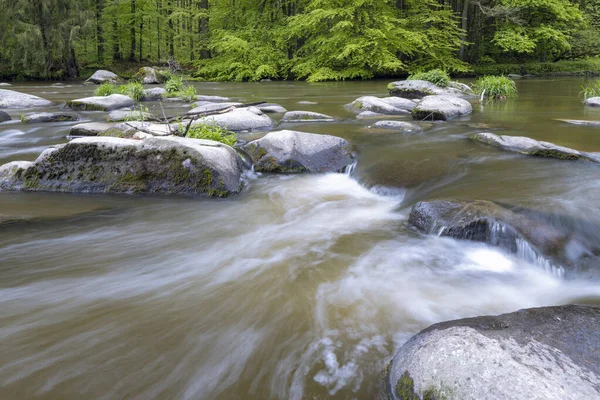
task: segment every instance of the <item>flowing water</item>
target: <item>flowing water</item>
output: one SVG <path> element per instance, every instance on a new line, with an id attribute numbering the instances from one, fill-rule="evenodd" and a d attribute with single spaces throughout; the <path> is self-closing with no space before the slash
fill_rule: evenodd
<path id="1" fill-rule="evenodd" d="M 469 134 L 482 131 L 528 136 L 587 151 L 600 151 L 600 128 L 572 126 L 553 119 L 600 119 L 600 112 L 584 108 L 577 96 L 583 79 L 518 80 L 519 98 L 501 103 L 475 104 L 473 116 L 447 123 L 425 124 L 425 134 L 409 136 L 367 128 L 374 121 L 357 119 L 342 106 L 362 95 L 385 95 L 386 82 L 219 84 L 197 84 L 199 93 L 227 96 L 247 102 L 266 101 L 279 103 L 289 109 L 324 112 L 339 118 L 339 123 L 288 125 L 294 129 L 342 136 L 356 145 L 361 158 L 352 176 L 341 174 L 284 176 L 252 175 L 243 194 L 228 200 L 159 197 L 25 193 L 0 193 L 0 278 L 0 399 L 377 399 L 381 373 L 397 348 L 418 331 L 438 321 L 572 302 L 600 303 L 599 271 L 561 276 L 539 261 L 482 244 L 419 234 L 406 224 L 410 208 L 418 200 L 449 197 L 494 200 L 577 218 L 599 228 L 591 233 L 600 236 L 600 166 L 589 163 L 530 158 L 485 147 L 467 140 Z M 0 163 L 21 159 L 32 160 L 47 146 L 64 142 L 71 123 L 25 125 L 17 121 L 0 125 Z M 92 94 L 93 87 L 78 85 L 23 84 L 11 87 L 59 102 Z M 103 120 L 105 113 L 83 113 L 85 120 Z M 166 105 L 165 114 L 175 114 L 178 106 Z M 155 113 L 163 114 L 157 104 L 148 105 Z M 244 134 L 246 141 L 261 134 Z M 20 110 L 9 112 L 18 119 Z"/>

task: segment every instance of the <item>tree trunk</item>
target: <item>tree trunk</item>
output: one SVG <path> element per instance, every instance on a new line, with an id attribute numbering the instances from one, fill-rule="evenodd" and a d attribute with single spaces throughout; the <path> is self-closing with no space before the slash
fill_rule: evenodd
<path id="1" fill-rule="evenodd" d="M 131 0 L 131 15 L 130 32 L 130 36 L 131 44 L 130 53 L 129 57 L 130 61 L 135 61 L 136 43 L 136 28 L 135 24 L 136 18 L 136 2 L 135 0 Z"/>
<path id="2" fill-rule="evenodd" d="M 97 60 L 100 65 L 104 65 L 104 44 L 103 29 L 101 20 L 103 5 L 103 0 L 96 0 L 96 25 L 97 47 Z"/>
<path id="3" fill-rule="evenodd" d="M 209 30 L 209 20 L 208 16 L 199 19 L 199 28 L 201 40 L 201 48 L 200 57 L 204 59 L 210 58 L 210 54 L 208 49 L 209 33 L 208 28 Z M 208 12 L 209 7 L 208 0 L 201 0 L 200 4 L 200 8 Z"/>
<path id="4" fill-rule="evenodd" d="M 465 51 L 467 35 L 470 0 L 463 0 L 463 4 L 462 17 L 461 27 L 463 31 L 461 39 L 461 44 L 459 52 L 459 58 L 461 61 L 465 61 Z"/>

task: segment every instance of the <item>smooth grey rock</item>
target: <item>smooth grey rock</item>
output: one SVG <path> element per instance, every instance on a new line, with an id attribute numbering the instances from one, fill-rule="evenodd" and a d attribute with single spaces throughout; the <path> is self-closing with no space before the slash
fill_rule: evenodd
<path id="1" fill-rule="evenodd" d="M 242 147 L 253 159 L 255 171 L 260 172 L 294 173 L 305 172 L 319 173 L 330 172 L 341 172 L 355 161 L 352 145 L 344 139 L 338 137 L 286 130 L 281 131 L 271 132 L 262 138 L 248 143 Z"/>
<path id="2" fill-rule="evenodd" d="M 467 85 L 456 83 L 444 88 L 438 86 L 430 82 L 421 80 L 406 80 L 404 81 L 399 81 L 388 84 L 388 90 L 391 96 L 395 96 L 410 99 L 419 99 L 426 96 L 435 95 L 469 96 L 473 93 Z"/>
<path id="3" fill-rule="evenodd" d="M 415 103 L 410 100 L 394 97 L 390 97 L 382 99 L 372 96 L 362 96 L 346 106 L 346 107 L 353 111 L 358 112 L 370 111 L 375 113 L 392 115 L 399 114 L 408 114 L 415 107 Z"/>
<path id="4" fill-rule="evenodd" d="M 12 119 L 9 114 L 3 111 L 0 111 L 0 123 L 8 121 Z"/>
<path id="5" fill-rule="evenodd" d="M 212 95 L 197 95 L 196 97 L 198 101 L 218 102 L 229 102 L 231 99 L 227 97 Z"/>
<path id="6" fill-rule="evenodd" d="M 235 149 L 218 142 L 174 137 L 153 137 L 142 140 L 136 140 L 107 137 L 88 137 L 74 140 L 64 145 L 60 145 L 43 152 L 34 163 L 13 163 L 0 167 L 0 189 L 5 190 L 74 192 L 97 193 L 140 193 L 185 194 L 226 197 L 238 193 L 241 189 L 243 164 Z"/>
<path id="7" fill-rule="evenodd" d="M 549 142 L 539 141 L 526 137 L 520 137 L 501 135 L 486 132 L 484 133 L 478 133 L 472 136 L 471 139 L 478 142 L 493 146 L 506 151 L 515 152 L 527 155 L 568 160 L 582 160 L 598 162 L 597 157 L 593 154 L 581 152 L 567 147 L 559 146 Z"/>
<path id="8" fill-rule="evenodd" d="M 11 84 L 4 82 L 0 82 L 0 87 L 4 87 L 3 86 L 5 87 L 12 86 Z"/>
<path id="9" fill-rule="evenodd" d="M 4 89 L 0 89 L 0 108 L 22 108 L 45 107 L 52 105 L 52 102 L 37 96 L 32 95 L 15 91 Z"/>
<path id="10" fill-rule="evenodd" d="M 334 118 L 328 115 L 323 114 L 314 112 L 302 111 L 290 111 L 285 113 L 281 121 L 282 122 L 334 122 L 335 120 Z"/>
<path id="11" fill-rule="evenodd" d="M 585 105 L 589 107 L 600 107 L 600 97 L 593 97 L 586 99 L 584 102 Z"/>
<path id="12" fill-rule="evenodd" d="M 387 394 L 391 400 L 419 399 L 423 396 L 432 399 L 450 399 L 473 400 L 492 399 L 505 400 L 514 399 L 565 400 L 600 399 L 600 336 L 597 331 L 600 321 L 600 308 L 580 305 L 526 309 L 508 314 L 470 318 L 436 324 L 420 332 L 405 344 L 396 354 L 389 368 L 387 380 Z"/>
<path id="13" fill-rule="evenodd" d="M 70 128 L 69 136 L 97 136 L 101 133 L 114 127 L 116 125 L 112 123 L 92 122 L 88 123 L 84 123 L 75 125 Z"/>
<path id="14" fill-rule="evenodd" d="M 242 103 L 234 102 L 223 102 L 219 103 L 209 102 L 198 102 L 195 104 L 202 103 L 186 113 L 189 114 L 200 113 L 207 112 L 221 110 L 242 105 Z"/>
<path id="15" fill-rule="evenodd" d="M 271 128 L 273 125 L 273 121 L 258 109 L 254 107 L 250 107 L 246 108 L 238 108 L 223 114 L 211 115 L 195 121 L 194 125 L 207 123 L 216 125 L 231 131 L 240 131 L 263 130 Z M 184 126 L 187 125 L 185 119 L 183 122 Z"/>
<path id="16" fill-rule="evenodd" d="M 107 118 L 109 122 L 134 121 L 138 121 L 142 120 L 144 121 L 151 120 L 156 118 L 152 113 L 138 110 L 114 110 L 109 113 Z"/>
<path id="17" fill-rule="evenodd" d="M 158 72 L 155 68 L 149 67 L 141 67 L 135 76 L 135 79 L 139 81 L 144 84 L 159 84 L 165 82 L 164 76 Z"/>
<path id="18" fill-rule="evenodd" d="M 555 119 L 558 121 L 580 126 L 600 126 L 600 121 L 585 120 L 581 120 L 561 119 Z"/>
<path id="19" fill-rule="evenodd" d="M 131 107 L 135 104 L 134 100 L 127 96 L 119 94 L 114 94 L 107 96 L 97 96 L 73 100 L 67 102 L 67 106 L 75 110 L 90 111 L 112 111 L 121 108 Z"/>
<path id="20" fill-rule="evenodd" d="M 420 126 L 413 123 L 408 122 L 404 121 L 397 121 L 385 120 L 383 121 L 379 121 L 375 123 L 372 127 L 374 128 L 392 130 L 407 134 L 419 134 L 424 130 Z"/>
<path id="21" fill-rule="evenodd" d="M 109 71 L 105 70 L 97 70 L 86 82 L 97 84 L 108 83 L 119 83 L 120 79 L 117 75 Z"/>
<path id="22" fill-rule="evenodd" d="M 356 116 L 357 119 L 371 119 L 385 117 L 388 115 L 384 114 L 383 114 L 370 111 L 363 111 Z"/>
<path id="23" fill-rule="evenodd" d="M 79 116 L 77 114 L 66 112 L 54 112 L 50 113 L 45 112 L 41 113 L 32 113 L 24 116 L 23 122 L 30 123 L 37 123 L 58 122 L 75 121 L 79 120 Z"/>
<path id="24" fill-rule="evenodd" d="M 449 120 L 460 116 L 464 116 L 472 113 L 472 105 L 466 100 L 458 97 L 445 95 L 425 96 L 412 111 L 413 120 Z"/>
<path id="25" fill-rule="evenodd" d="M 284 113 L 288 111 L 285 108 L 278 104 L 269 103 L 266 103 L 255 106 L 260 110 L 265 113 Z"/>
<path id="26" fill-rule="evenodd" d="M 146 101 L 158 101 L 163 100 L 164 96 L 167 91 L 163 88 L 152 88 L 150 89 L 145 89 L 144 91 L 144 95 L 143 100 Z"/>
<path id="27" fill-rule="evenodd" d="M 409 218 L 409 224 L 426 233 L 486 243 L 516 254 L 530 262 L 540 265 L 560 275 L 577 271 L 596 275 L 600 274 L 600 234 L 598 227 L 589 222 L 561 215 L 553 214 L 481 200 L 440 199 L 419 202 L 412 208 Z"/>

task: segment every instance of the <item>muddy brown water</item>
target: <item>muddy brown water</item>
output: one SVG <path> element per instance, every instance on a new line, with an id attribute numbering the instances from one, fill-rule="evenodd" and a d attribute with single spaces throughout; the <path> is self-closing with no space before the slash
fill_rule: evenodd
<path id="1" fill-rule="evenodd" d="M 409 136 L 367 128 L 376 120 L 359 120 L 342 106 L 363 95 L 385 96 L 386 81 L 313 84 L 289 82 L 196 84 L 200 94 L 227 96 L 244 102 L 265 101 L 278 103 L 290 110 L 318 111 L 338 118 L 337 123 L 286 125 L 292 129 L 342 136 L 356 145 L 361 158 L 352 176 L 341 174 L 284 176 L 261 175 L 249 176 L 247 188 L 239 197 L 223 200 L 160 197 L 33 193 L 0 193 L 0 220 L 8 221 L 0 225 L 0 399 L 370 399 L 376 397 L 381 372 L 398 347 L 420 330 L 436 322 L 455 318 L 515 311 L 520 308 L 577 302 L 600 303 L 600 280 L 596 273 L 561 277 L 544 267 L 483 244 L 419 235 L 406 224 L 411 205 L 422 199 L 449 197 L 485 199 L 576 217 L 600 225 L 600 166 L 589 163 L 539 159 L 501 152 L 466 140 L 469 134 L 484 131 L 527 136 L 586 151 L 600 151 L 600 128 L 568 125 L 553 119 L 600 119 L 600 110 L 584 108 L 578 96 L 583 78 L 518 80 L 519 98 L 500 103 L 474 105 L 474 115 L 446 123 L 424 124 L 425 134 Z M 71 123 L 23 125 L 18 119 L 23 110 L 8 110 L 18 121 L 0 124 L 0 163 L 34 159 L 45 147 L 65 142 Z M 15 84 L 11 88 L 60 102 L 92 94 L 94 87 L 68 83 L 59 88 L 48 84 Z M 81 113 L 86 121 L 103 121 L 106 113 Z M 186 108 L 181 105 L 165 103 L 165 112 L 172 115 Z M 162 113 L 156 102 L 147 104 L 152 111 Z M 240 135 L 246 141 L 262 133 Z"/>

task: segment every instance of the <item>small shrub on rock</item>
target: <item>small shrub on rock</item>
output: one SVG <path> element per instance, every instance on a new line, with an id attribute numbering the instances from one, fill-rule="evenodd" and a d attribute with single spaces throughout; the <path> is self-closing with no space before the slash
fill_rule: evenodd
<path id="1" fill-rule="evenodd" d="M 116 94 L 118 91 L 116 86 L 110 83 L 103 83 L 94 91 L 94 95 L 97 96 L 108 96 L 114 94 Z"/>
<path id="2" fill-rule="evenodd" d="M 144 88 L 142 84 L 138 82 L 131 82 L 127 84 L 119 86 L 117 92 L 120 94 L 126 95 L 130 97 L 136 101 L 142 101 L 144 97 Z"/>
<path id="3" fill-rule="evenodd" d="M 194 139 L 202 139 L 215 141 L 223 143 L 230 146 L 234 146 L 237 142 L 237 136 L 232 132 L 228 131 L 217 125 L 213 123 L 209 122 L 204 122 L 204 123 L 192 126 L 188 132 L 186 137 Z"/>
<path id="4" fill-rule="evenodd" d="M 449 75 L 445 71 L 438 69 L 434 69 L 426 72 L 419 72 L 411 75 L 406 79 L 411 80 L 422 80 L 430 82 L 440 87 L 447 87 L 450 83 L 451 80 Z"/>

